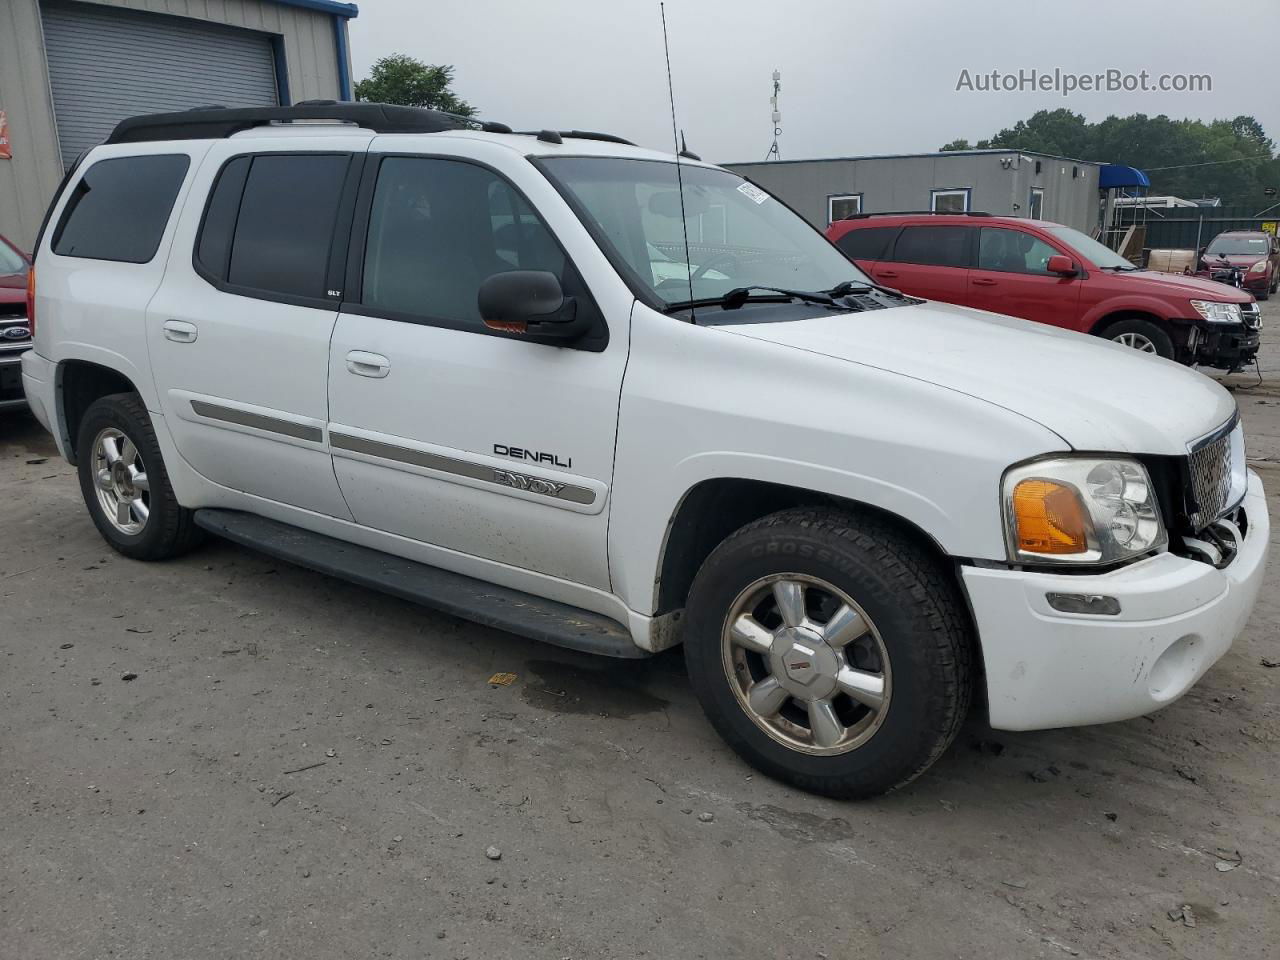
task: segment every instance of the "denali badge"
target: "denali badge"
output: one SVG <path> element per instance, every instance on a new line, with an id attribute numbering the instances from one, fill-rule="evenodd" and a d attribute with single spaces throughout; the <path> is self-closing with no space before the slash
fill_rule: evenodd
<path id="1" fill-rule="evenodd" d="M 505 470 L 494 469 L 494 481 L 518 489 L 553 497 L 557 497 L 567 484 L 558 483 Z"/>
<path id="2" fill-rule="evenodd" d="M 567 469 L 572 468 L 572 458 L 562 461 L 556 454 L 531 450 L 502 444 L 493 444 L 493 450 L 496 455 L 535 462 L 549 464 Z"/>
<path id="3" fill-rule="evenodd" d="M 29 339 L 31 335 L 28 327 L 24 326 L 11 326 L 0 330 L 0 336 L 7 340 L 22 340 Z"/>

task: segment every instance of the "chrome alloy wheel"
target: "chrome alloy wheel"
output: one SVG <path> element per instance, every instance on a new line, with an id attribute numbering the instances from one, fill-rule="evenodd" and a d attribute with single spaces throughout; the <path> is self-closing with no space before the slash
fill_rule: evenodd
<path id="1" fill-rule="evenodd" d="M 742 591 L 731 606 L 722 631 L 722 660 L 738 703 L 757 726 L 783 746 L 812 755 L 838 755 L 865 744 L 882 724 L 891 698 L 890 663 L 885 645 L 870 618 L 852 598 L 828 582 L 807 575 L 783 574 L 761 578 Z"/>
<path id="2" fill-rule="evenodd" d="M 117 428 L 107 428 L 99 432 L 93 443 L 93 467 L 97 497 L 105 517 L 119 532 L 132 536 L 141 533 L 149 518 L 150 496 L 149 481 L 139 452 L 135 444 Z"/>
<path id="3" fill-rule="evenodd" d="M 1113 338 L 1113 342 L 1147 353 L 1154 354 L 1158 352 L 1154 343 L 1143 334 L 1134 332 L 1126 332 L 1117 335 Z"/>

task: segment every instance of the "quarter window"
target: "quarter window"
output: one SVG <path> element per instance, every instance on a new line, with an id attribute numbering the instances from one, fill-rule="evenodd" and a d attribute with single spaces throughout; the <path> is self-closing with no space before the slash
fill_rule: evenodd
<path id="1" fill-rule="evenodd" d="M 470 329 L 484 329 L 476 301 L 481 283 L 493 274 L 515 270 L 549 271 L 559 278 L 566 295 L 579 297 L 579 309 L 589 309 L 583 285 L 549 229 L 519 193 L 496 173 L 472 163 L 429 158 L 391 157 L 382 160 L 370 214 L 361 297 L 364 307 Z"/>
<path id="2" fill-rule="evenodd" d="M 935 190 L 931 191 L 931 211 L 942 213 L 961 213 L 968 212 L 970 208 L 970 188 L 954 188 Z"/>
<path id="3" fill-rule="evenodd" d="M 867 227 L 849 231 L 836 240 L 836 244 L 851 260 L 880 260 L 885 257 L 887 249 L 898 229 L 897 227 Z"/>
<path id="4" fill-rule="evenodd" d="M 89 167 L 73 190 L 53 236 L 52 249 L 56 255 L 120 262 L 147 263 L 156 254 L 175 201 L 189 166 L 187 155 L 147 155 L 100 160 Z"/>
<path id="5" fill-rule="evenodd" d="M 828 225 L 838 221 L 843 220 L 861 213 L 862 194 L 852 194 L 848 195 L 836 195 L 828 197 Z"/>
<path id="6" fill-rule="evenodd" d="M 892 259 L 896 262 L 952 267 L 968 267 L 971 259 L 969 249 L 972 229 L 961 226 L 907 226 L 896 242 Z"/>
<path id="7" fill-rule="evenodd" d="M 1034 274 L 1047 274 L 1047 262 L 1050 257 L 1057 255 L 1061 252 L 1029 233 L 1018 230 L 985 227 L 980 230 L 978 269 L 1006 272 Z"/>

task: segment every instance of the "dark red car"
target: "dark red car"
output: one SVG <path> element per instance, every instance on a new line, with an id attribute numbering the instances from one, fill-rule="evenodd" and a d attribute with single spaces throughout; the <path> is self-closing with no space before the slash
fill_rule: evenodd
<path id="1" fill-rule="evenodd" d="M 1141 270 L 1099 242 L 1070 227 L 1045 221 L 975 214 L 923 214 L 861 215 L 831 224 L 826 236 L 876 281 L 916 296 L 1029 319 L 1099 336 L 1167 358 L 1234 370 L 1255 359 L 1260 341 L 1260 315 L 1253 297 L 1236 287 L 1193 277 Z"/>
<path id="2" fill-rule="evenodd" d="M 1227 231 L 1216 236 L 1201 253 L 1201 270 L 1209 271 L 1225 266 L 1238 267 L 1243 273 L 1243 286 L 1260 300 L 1265 300 L 1280 287 L 1280 240 L 1270 234 L 1260 231 Z"/>
<path id="3" fill-rule="evenodd" d="M 25 406 L 20 370 L 20 354 L 31 347 L 31 331 L 27 319 L 27 277 L 29 264 L 26 255 L 0 235 L 0 410 Z"/>

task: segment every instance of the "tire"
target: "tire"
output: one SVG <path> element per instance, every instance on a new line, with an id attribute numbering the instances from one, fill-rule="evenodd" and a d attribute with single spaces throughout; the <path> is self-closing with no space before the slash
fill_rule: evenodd
<path id="1" fill-rule="evenodd" d="M 1280 269 L 1277 269 L 1274 273 L 1273 279 L 1269 289 L 1269 294 L 1274 294 L 1280 291 Z"/>
<path id="2" fill-rule="evenodd" d="M 187 552 L 202 540 L 202 531 L 194 525 L 193 512 L 180 506 L 173 492 L 149 415 L 138 394 L 107 395 L 95 401 L 84 414 L 77 437 L 77 462 L 82 495 L 93 522 L 107 543 L 122 555 L 139 560 L 162 560 Z"/>
<path id="3" fill-rule="evenodd" d="M 825 509 L 794 509 L 774 514 L 739 529 L 714 550 L 695 577 L 687 604 L 685 655 L 692 686 L 712 726 L 744 760 L 765 774 L 811 792 L 839 799 L 867 798 L 901 787 L 923 773 L 947 748 L 959 730 L 972 700 L 972 638 L 967 610 L 949 571 L 937 559 L 878 516 Z M 830 696 L 830 712 L 816 699 L 829 685 L 831 656 L 870 679 L 879 673 L 885 697 L 878 710 L 847 695 L 843 686 Z M 867 630 L 835 654 L 824 638 L 814 642 L 813 629 L 839 635 L 831 609 L 851 603 Z M 778 577 L 784 593 L 795 596 L 791 583 L 802 583 L 806 618 L 797 630 L 779 618 Z M 743 604 L 750 607 L 756 589 L 768 590 L 750 618 L 749 646 L 733 638 Z M 773 717 L 765 716 L 778 686 L 792 691 Z M 821 744 L 819 734 L 830 714 L 838 721 Z M 757 692 L 766 709 L 752 712 Z"/>
<path id="4" fill-rule="evenodd" d="M 1117 321 L 1109 325 L 1102 334 L 1103 338 L 1149 353 L 1153 353 L 1168 359 L 1174 359 L 1175 353 L 1172 339 L 1162 328 L 1149 321 L 1137 318 L 1131 318 Z"/>

